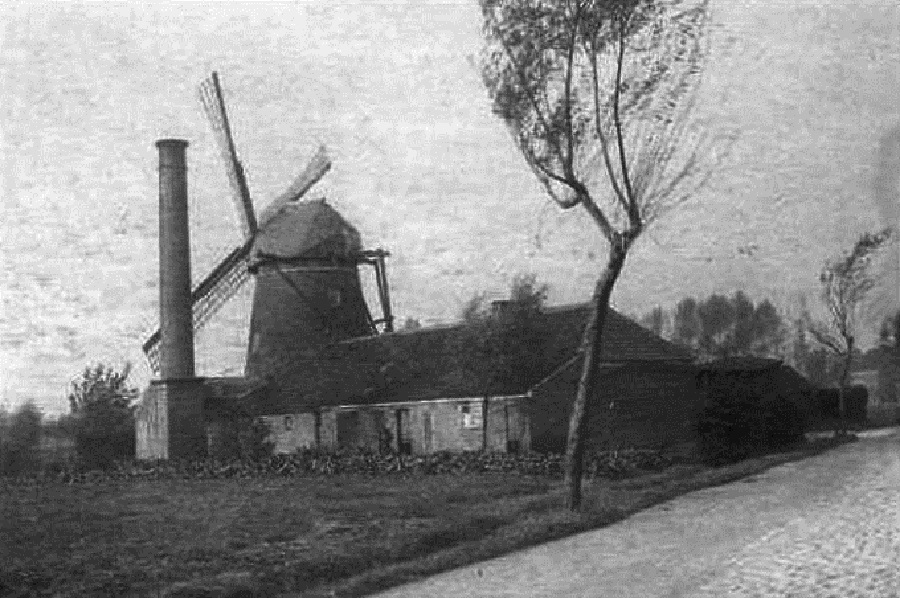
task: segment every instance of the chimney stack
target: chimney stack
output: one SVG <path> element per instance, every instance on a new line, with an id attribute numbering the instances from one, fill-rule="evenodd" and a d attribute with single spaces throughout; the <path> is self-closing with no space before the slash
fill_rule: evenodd
<path id="1" fill-rule="evenodd" d="M 189 229 L 187 203 L 186 140 L 164 139 L 155 143 L 159 151 L 160 249 L 160 379 L 152 381 L 145 394 L 136 437 L 136 455 L 142 459 L 177 459 L 198 457 L 207 453 L 207 442 L 204 403 L 207 393 L 204 380 L 196 377 L 192 317 Z"/>
<path id="2" fill-rule="evenodd" d="M 185 152 L 188 142 L 180 139 L 164 139 L 156 142 L 156 146 L 159 150 L 159 184 L 160 206 L 159 220 L 160 264 L 160 377 L 162 381 L 189 379 L 195 377 L 195 363 L 192 322 L 190 254 L 187 196 L 187 173 Z"/>
<path id="3" fill-rule="evenodd" d="M 491 313 L 493 317 L 503 317 L 509 314 L 513 309 L 515 302 L 510 299 L 499 299 L 491 301 Z"/>

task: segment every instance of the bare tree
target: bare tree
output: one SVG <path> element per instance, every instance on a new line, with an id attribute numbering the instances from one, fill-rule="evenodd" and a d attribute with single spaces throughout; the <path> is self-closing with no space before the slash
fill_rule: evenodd
<path id="1" fill-rule="evenodd" d="M 673 342 L 687 348 L 692 349 L 696 348 L 699 339 L 701 335 L 702 325 L 699 313 L 699 303 L 694 297 L 688 297 L 679 301 L 675 309 L 673 316 Z"/>
<path id="2" fill-rule="evenodd" d="M 839 418 L 837 433 L 846 433 L 846 423 L 845 394 L 856 342 L 857 312 L 871 290 L 876 286 L 877 282 L 871 271 L 872 259 L 891 237 L 891 229 L 875 233 L 866 233 L 860 236 L 849 253 L 838 259 L 827 261 L 820 275 L 822 287 L 822 300 L 829 313 L 828 321 L 810 321 L 809 332 L 820 345 L 843 361 L 839 381 L 838 404 Z"/>
<path id="3" fill-rule="evenodd" d="M 481 0 L 485 41 L 480 57 L 483 79 L 493 102 L 493 111 L 504 121 L 524 159 L 551 198 L 561 209 L 583 208 L 609 246 L 607 261 L 595 284 L 591 313 L 582 338 L 583 366 L 571 414 L 565 466 L 566 505 L 574 510 L 580 507 L 585 425 L 595 388 L 595 358 L 599 353 L 611 293 L 633 243 L 657 217 L 692 197 L 706 183 L 712 171 L 710 161 L 721 140 L 708 135 L 691 118 L 707 53 L 708 0 Z"/>

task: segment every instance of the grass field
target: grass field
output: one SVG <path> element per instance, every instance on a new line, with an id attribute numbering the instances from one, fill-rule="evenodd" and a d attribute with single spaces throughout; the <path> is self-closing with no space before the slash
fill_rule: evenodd
<path id="1" fill-rule="evenodd" d="M 811 449 L 759 458 L 717 469 L 681 464 L 662 472 L 619 481 L 595 480 L 587 484 L 584 512 L 575 516 L 559 508 L 562 500 L 558 481 L 505 474 L 358 477 L 342 476 L 299 479 L 129 482 L 117 484 L 25 487 L 0 487 L 3 514 L 0 523 L 0 596 L 276 596 L 280 594 L 356 595 L 556 537 L 610 523 L 647 506 L 690 490 L 729 481 L 817 450 Z"/>

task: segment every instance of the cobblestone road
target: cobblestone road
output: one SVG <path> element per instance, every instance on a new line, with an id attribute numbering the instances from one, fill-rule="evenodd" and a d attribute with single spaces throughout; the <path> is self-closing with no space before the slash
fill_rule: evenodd
<path id="1" fill-rule="evenodd" d="M 545 597 L 651 597 L 718 598 L 722 597 L 877 598 L 900 597 L 900 434 L 873 436 L 806 460 L 777 467 L 753 478 L 692 493 L 645 511 L 615 525 L 450 572 L 380 594 L 383 598 L 540 596 Z"/>

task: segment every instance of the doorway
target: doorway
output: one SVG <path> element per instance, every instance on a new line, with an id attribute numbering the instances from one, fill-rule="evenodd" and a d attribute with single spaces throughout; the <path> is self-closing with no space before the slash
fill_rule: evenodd
<path id="1" fill-rule="evenodd" d="M 423 415 L 424 437 L 424 444 L 423 449 L 425 453 L 429 453 L 433 452 L 433 413 L 430 411 L 426 411 Z"/>
<path id="2" fill-rule="evenodd" d="M 412 454 L 412 448 L 410 424 L 410 409 L 398 409 L 395 411 L 396 425 L 397 451 L 401 454 Z"/>

